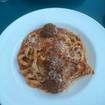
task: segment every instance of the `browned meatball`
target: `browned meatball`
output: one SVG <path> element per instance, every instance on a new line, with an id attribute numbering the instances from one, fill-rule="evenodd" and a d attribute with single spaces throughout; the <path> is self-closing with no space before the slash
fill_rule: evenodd
<path id="1" fill-rule="evenodd" d="M 49 37 L 53 36 L 57 34 L 57 29 L 55 25 L 51 23 L 47 23 L 49 24 L 46 24 L 43 28 L 41 32 L 41 35 L 44 37 Z"/>

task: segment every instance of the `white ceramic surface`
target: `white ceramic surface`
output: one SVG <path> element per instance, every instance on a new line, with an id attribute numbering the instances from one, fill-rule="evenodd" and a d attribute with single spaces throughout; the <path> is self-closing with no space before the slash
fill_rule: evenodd
<path id="1" fill-rule="evenodd" d="M 105 58 L 104 53 L 105 55 L 105 49 L 104 45 L 105 41 L 105 30 L 101 25 L 91 18 L 77 11 L 60 8 L 46 8 L 48 9 L 43 9 L 36 11 L 30 13 L 21 17 L 15 21 L 4 30 L 0 37 L 0 99 L 3 105 L 56 105 L 84 105 L 82 104 L 89 105 L 105 105 L 105 86 L 104 82 L 105 78 L 104 62 Z M 30 88 L 25 82 L 23 77 L 20 75 L 19 70 L 17 63 L 16 58 L 17 53 L 22 41 L 27 34 L 28 33 L 32 31 L 32 30 L 44 25 L 47 23 L 53 23 L 60 27 L 63 27 L 68 29 L 72 31 L 81 37 L 87 52 L 87 58 L 89 63 L 93 68 L 95 70 L 95 74 L 93 76 L 89 76 L 81 77 L 83 78 L 77 80 L 64 92 L 57 94 L 49 94 L 37 89 Z"/>

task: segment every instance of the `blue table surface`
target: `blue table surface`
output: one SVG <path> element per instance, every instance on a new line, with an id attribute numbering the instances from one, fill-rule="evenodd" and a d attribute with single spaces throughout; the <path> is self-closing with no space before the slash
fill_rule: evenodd
<path id="1" fill-rule="evenodd" d="M 25 14 L 32 11 L 43 8 L 54 7 L 60 7 L 72 9 L 82 12 L 90 16 L 96 20 L 105 27 L 105 0 L 8 0 L 8 1 L 4 3 L 0 2 L 0 35 L 2 31 L 12 22 L 16 19 Z"/>

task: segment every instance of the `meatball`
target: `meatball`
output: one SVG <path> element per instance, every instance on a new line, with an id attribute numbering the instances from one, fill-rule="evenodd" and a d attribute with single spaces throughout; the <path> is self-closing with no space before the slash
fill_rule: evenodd
<path id="1" fill-rule="evenodd" d="M 44 37 L 51 37 L 57 34 L 57 30 L 56 25 L 52 24 L 53 23 L 49 23 L 45 25 L 44 24 L 43 30 L 42 28 L 41 35 Z"/>

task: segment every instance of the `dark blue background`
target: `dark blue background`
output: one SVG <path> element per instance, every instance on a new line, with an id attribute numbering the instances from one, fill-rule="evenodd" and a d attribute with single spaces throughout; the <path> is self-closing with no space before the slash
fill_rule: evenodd
<path id="1" fill-rule="evenodd" d="M 104 26 L 105 26 L 105 0 L 8 0 L 8 2 L 4 3 L 0 3 L 0 33 L 12 22 L 19 17 L 31 11 L 36 10 L 41 8 L 56 7 L 60 7 L 73 9 L 84 13 L 92 17 Z"/>

